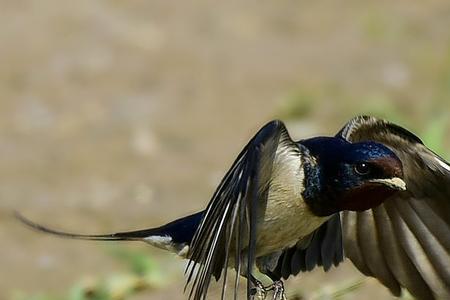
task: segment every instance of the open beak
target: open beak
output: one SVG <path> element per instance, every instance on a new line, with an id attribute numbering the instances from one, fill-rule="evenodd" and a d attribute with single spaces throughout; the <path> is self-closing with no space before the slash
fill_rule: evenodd
<path id="1" fill-rule="evenodd" d="M 393 189 L 401 191 L 405 191 L 407 189 L 406 184 L 404 180 L 398 177 L 392 177 L 394 178 L 382 179 L 378 179 L 370 180 L 370 182 L 375 183 L 383 184 Z"/>

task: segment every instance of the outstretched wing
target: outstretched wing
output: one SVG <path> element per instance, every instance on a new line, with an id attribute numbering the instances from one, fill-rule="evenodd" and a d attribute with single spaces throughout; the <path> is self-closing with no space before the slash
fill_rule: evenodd
<path id="1" fill-rule="evenodd" d="M 189 262 L 186 271 L 188 275 L 186 286 L 192 282 L 190 298 L 205 300 L 212 275 L 218 280 L 224 271 L 223 277 L 222 300 L 226 294 L 227 267 L 234 259 L 234 266 L 237 272 L 234 284 L 235 288 L 234 297 L 238 288 L 238 275 L 244 272 L 249 280 L 255 260 L 255 254 L 258 217 L 264 214 L 274 161 L 283 162 L 296 157 L 300 160 L 298 147 L 290 138 L 283 123 L 279 121 L 272 121 L 264 126 L 250 141 L 241 152 L 232 166 L 225 176 L 215 192 L 206 210 L 205 215 L 195 234 L 188 253 Z M 248 281 L 247 286 L 247 293 L 249 298 L 250 286 Z"/>
<path id="2" fill-rule="evenodd" d="M 394 295 L 400 295 L 402 287 L 407 289 L 412 295 L 419 299 L 450 299 L 450 165 L 426 147 L 417 136 L 397 125 L 371 117 L 364 116 L 353 119 L 337 134 L 350 142 L 373 141 L 386 145 L 399 157 L 403 164 L 407 190 L 398 194 L 374 209 L 362 212 L 345 212 L 341 213 L 345 254 L 364 275 L 376 277 L 380 282 L 389 288 Z"/>

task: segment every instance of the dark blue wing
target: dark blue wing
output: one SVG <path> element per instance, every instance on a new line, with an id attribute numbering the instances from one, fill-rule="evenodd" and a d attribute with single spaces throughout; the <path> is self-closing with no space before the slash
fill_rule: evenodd
<path id="1" fill-rule="evenodd" d="M 218 280 L 223 271 L 223 282 L 222 299 L 226 291 L 227 269 L 231 255 L 234 255 L 235 268 L 237 272 L 235 280 L 235 298 L 239 281 L 237 276 L 245 270 L 247 278 L 250 278 L 252 267 L 255 262 L 255 253 L 258 215 L 263 214 L 272 172 L 273 162 L 276 155 L 297 155 L 298 147 L 290 138 L 283 123 L 279 121 L 272 121 L 266 125 L 252 138 L 239 155 L 219 185 L 206 209 L 204 218 L 195 234 L 188 253 L 189 263 L 186 270 L 188 277 L 186 285 L 192 283 L 190 296 L 196 300 L 206 298 L 211 277 L 215 276 Z M 247 282 L 247 290 L 248 298 L 250 287 Z M 247 257 L 240 256 L 245 251 Z"/>

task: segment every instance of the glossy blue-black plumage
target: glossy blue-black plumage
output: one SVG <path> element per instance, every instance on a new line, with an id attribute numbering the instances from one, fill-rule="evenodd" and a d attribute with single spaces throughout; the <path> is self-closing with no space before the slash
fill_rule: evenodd
<path id="1" fill-rule="evenodd" d="M 379 143 L 368 141 L 369 142 L 351 143 L 339 137 L 318 137 L 314 138 L 299 141 L 299 143 L 307 147 L 313 156 L 319 158 L 319 163 L 324 170 L 330 172 L 334 171 L 337 166 L 341 164 L 351 164 L 384 158 L 390 158 L 397 159 L 397 156 L 387 147 Z"/>
<path id="2" fill-rule="evenodd" d="M 178 219 L 160 227 L 152 229 L 147 236 L 153 235 L 164 236 L 168 236 L 172 238 L 172 242 L 176 244 L 188 244 L 191 242 L 196 230 L 198 227 L 204 215 L 204 211 L 202 211 L 179 219 Z"/>
<path id="3" fill-rule="evenodd" d="M 382 171 L 376 169 L 370 174 L 358 174 L 355 170 L 355 165 L 363 163 L 368 163 L 379 160 L 391 160 L 398 161 L 397 156 L 388 148 L 380 143 L 370 142 L 351 143 L 339 137 L 318 137 L 299 141 L 298 143 L 304 146 L 309 150 L 310 154 L 316 158 L 317 166 L 304 165 L 304 169 L 306 177 L 305 188 L 303 195 L 305 200 L 316 215 L 323 216 L 331 215 L 341 210 L 339 198 L 346 192 L 359 187 L 366 183 L 370 176 L 381 176 Z"/>

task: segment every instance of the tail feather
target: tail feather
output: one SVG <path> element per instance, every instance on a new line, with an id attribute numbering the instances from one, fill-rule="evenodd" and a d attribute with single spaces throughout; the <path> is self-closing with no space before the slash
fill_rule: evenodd
<path id="1" fill-rule="evenodd" d="M 154 244 L 152 237 L 169 237 L 171 241 L 175 244 L 185 245 L 190 243 L 195 232 L 203 216 L 204 212 L 201 212 L 181 218 L 160 227 L 140 230 L 114 233 L 109 234 L 93 235 L 73 233 L 56 230 L 38 224 L 26 218 L 18 212 L 15 212 L 15 217 L 21 222 L 27 226 L 35 230 L 60 237 L 76 239 L 102 241 L 148 241 Z"/>
<path id="2" fill-rule="evenodd" d="M 35 230 L 45 233 L 65 238 L 80 239 L 85 240 L 108 241 L 133 240 L 141 240 L 147 237 L 157 234 L 157 228 L 146 229 L 126 232 L 121 232 L 108 234 L 94 235 L 73 233 L 56 230 L 47 227 L 36 223 L 26 218 L 18 212 L 15 212 L 15 217 L 21 222 L 27 226 Z"/>

